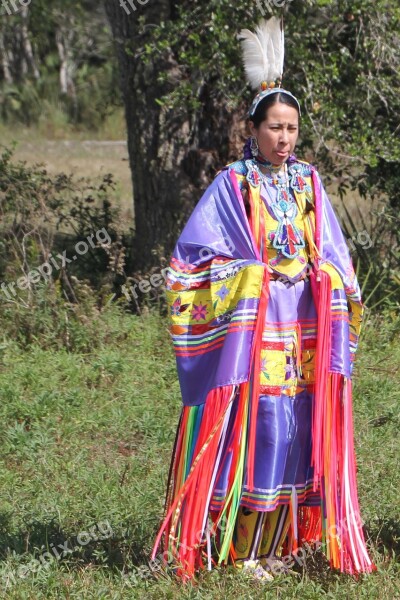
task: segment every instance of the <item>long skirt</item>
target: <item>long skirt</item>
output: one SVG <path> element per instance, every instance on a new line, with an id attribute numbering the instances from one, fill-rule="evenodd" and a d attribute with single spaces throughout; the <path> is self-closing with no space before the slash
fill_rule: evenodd
<path id="1" fill-rule="evenodd" d="M 153 551 L 153 557 L 164 531 L 165 535 L 164 547 L 178 565 L 178 575 L 191 578 L 197 568 L 204 568 L 204 563 L 227 564 L 228 560 L 290 555 L 301 546 L 322 540 L 332 566 L 344 572 L 369 572 L 376 569 L 368 556 L 361 527 L 356 486 L 355 462 L 351 415 L 351 381 L 340 373 L 330 372 L 327 387 L 329 426 L 325 431 L 327 471 L 315 478 L 311 464 L 312 446 L 312 415 L 315 403 L 315 358 L 317 347 L 317 314 L 310 282 L 307 278 L 294 283 L 272 278 L 269 284 L 269 296 L 262 337 L 259 397 L 255 422 L 248 419 L 248 384 L 212 390 L 204 404 L 197 406 L 185 406 L 182 411 L 171 465 L 164 523 L 160 530 Z M 223 530 L 217 531 L 224 515 L 227 524 Z"/>
<path id="2" fill-rule="evenodd" d="M 290 527 L 291 541 L 288 547 L 290 552 L 293 547 L 293 539 L 298 540 L 302 529 L 307 532 L 307 539 L 315 539 L 321 528 L 319 490 L 313 491 L 313 471 L 311 465 L 311 429 L 317 318 L 310 281 L 304 280 L 294 283 L 271 279 L 268 304 L 263 331 L 261 350 L 260 392 L 256 424 L 253 485 L 249 487 L 247 449 L 244 461 L 238 513 L 233 542 L 229 554 L 233 560 L 249 555 L 240 551 L 240 547 L 249 547 L 252 553 L 260 548 L 264 555 L 279 555 L 287 533 Z M 175 508 L 175 520 L 185 511 L 189 514 L 196 513 L 194 495 L 201 494 L 209 498 L 209 512 L 211 520 L 222 514 L 231 501 L 228 494 L 229 484 L 235 476 L 233 464 L 238 464 L 232 453 L 232 448 L 238 446 L 233 439 L 245 428 L 240 411 L 240 392 L 238 389 L 230 405 L 228 421 L 224 421 L 225 430 L 222 447 L 218 451 L 218 470 L 210 489 L 205 490 L 201 478 L 192 499 Z M 210 412 L 204 405 L 183 408 L 177 436 L 181 441 L 175 450 L 171 468 L 173 484 L 170 479 L 168 506 L 170 506 L 179 486 L 189 474 L 197 460 L 193 453 L 204 421 L 209 424 Z M 193 524 L 191 517 L 186 519 L 183 527 L 172 523 L 168 538 L 186 549 L 186 533 Z M 218 535 L 213 538 L 218 555 Z M 197 553 L 189 543 L 188 554 Z M 194 562 L 199 566 L 199 554 Z"/>
<path id="3" fill-rule="evenodd" d="M 284 282 L 278 279 L 270 281 L 270 294 L 263 335 L 261 355 L 261 393 L 258 404 L 255 449 L 254 485 L 250 491 L 245 473 L 240 505 L 256 511 L 274 511 L 279 505 L 291 503 L 313 506 L 320 505 L 320 494 L 312 491 L 313 470 L 311 466 L 311 432 L 317 317 L 309 280 L 302 280 L 296 283 Z M 222 461 L 223 468 L 216 482 L 211 501 L 211 510 L 220 510 L 225 498 L 228 485 L 227 479 L 230 467 L 231 455 L 229 450 L 231 434 L 235 421 L 238 400 L 238 396 L 234 399 Z"/>

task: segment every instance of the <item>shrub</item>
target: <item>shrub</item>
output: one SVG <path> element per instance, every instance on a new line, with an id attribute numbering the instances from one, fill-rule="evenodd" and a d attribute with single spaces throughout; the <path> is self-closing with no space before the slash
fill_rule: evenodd
<path id="1" fill-rule="evenodd" d="M 4 333 L 24 345 L 40 340 L 47 346 L 63 346 L 70 350 L 84 348 L 93 342 L 91 334 L 96 332 L 95 320 L 118 286 L 120 277 L 124 278 L 129 236 L 123 233 L 118 211 L 111 200 L 115 185 L 111 175 L 105 175 L 97 185 L 82 179 L 76 181 L 71 175 L 59 174 L 51 177 L 41 165 L 29 167 L 24 163 L 12 161 L 12 151 L 6 148 L 0 156 L 0 320 Z"/>

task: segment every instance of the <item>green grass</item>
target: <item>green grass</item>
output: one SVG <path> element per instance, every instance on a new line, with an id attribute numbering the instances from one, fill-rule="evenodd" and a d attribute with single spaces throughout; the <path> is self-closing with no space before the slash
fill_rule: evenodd
<path id="1" fill-rule="evenodd" d="M 400 343 L 399 321 L 395 317 L 375 318 L 366 323 L 355 372 L 355 416 L 360 500 L 372 554 L 379 571 L 358 580 L 329 571 L 318 556 L 312 557 L 298 578 L 282 577 L 264 586 L 250 582 L 231 568 L 202 574 L 196 584 L 183 586 L 171 578 L 153 579 L 145 568 L 162 513 L 167 473 L 180 406 L 180 396 L 173 355 L 165 320 L 150 312 L 140 317 L 127 315 L 112 306 L 98 316 L 96 342 L 88 354 L 48 350 L 44 341 L 24 351 L 5 336 L 0 345 L 0 597 L 15 599 L 150 598 L 209 599 L 230 598 L 297 599 L 400 598 L 399 555 L 400 546 L 399 460 L 398 456 Z M 59 545 L 68 551 L 59 561 L 54 558 L 45 565 L 33 561 Z M 137 570 L 143 565 L 142 577 Z"/>

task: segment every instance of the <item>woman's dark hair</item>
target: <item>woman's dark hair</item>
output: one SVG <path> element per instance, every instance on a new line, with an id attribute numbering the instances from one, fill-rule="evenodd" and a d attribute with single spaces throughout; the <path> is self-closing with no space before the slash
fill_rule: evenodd
<path id="1" fill-rule="evenodd" d="M 272 106 L 278 102 L 292 107 L 296 109 L 299 114 L 299 108 L 297 103 L 295 99 L 291 96 L 284 93 L 281 92 L 268 95 L 263 99 L 259 103 L 254 114 L 249 118 L 257 129 L 266 118 L 267 110 Z"/>

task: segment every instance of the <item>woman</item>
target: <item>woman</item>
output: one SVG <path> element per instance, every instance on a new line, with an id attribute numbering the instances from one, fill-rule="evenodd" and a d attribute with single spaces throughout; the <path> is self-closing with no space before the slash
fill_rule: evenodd
<path id="1" fill-rule="evenodd" d="M 289 567 L 302 548 L 315 548 L 321 542 L 332 567 L 351 573 L 369 572 L 375 568 L 366 551 L 358 505 L 352 428 L 351 375 L 362 316 L 360 292 L 345 241 L 316 169 L 293 155 L 299 131 L 300 105 L 292 93 L 267 83 L 281 75 L 283 42 L 279 21 L 273 18 L 256 30 L 263 49 L 272 41 L 279 64 L 254 76 L 262 84 L 250 110 L 250 139 L 246 142 L 243 159 L 231 164 L 219 173 L 196 207 L 178 241 L 170 263 L 167 292 L 183 405 L 171 466 L 165 519 L 153 551 L 153 559 L 164 531 L 166 558 L 183 578 L 192 577 L 197 569 L 230 562 L 266 581 Z M 254 43 L 254 33 L 241 32 L 248 46 Z M 250 65 L 245 60 L 246 72 L 255 74 Z M 254 44 L 249 52 L 254 63 Z"/>

